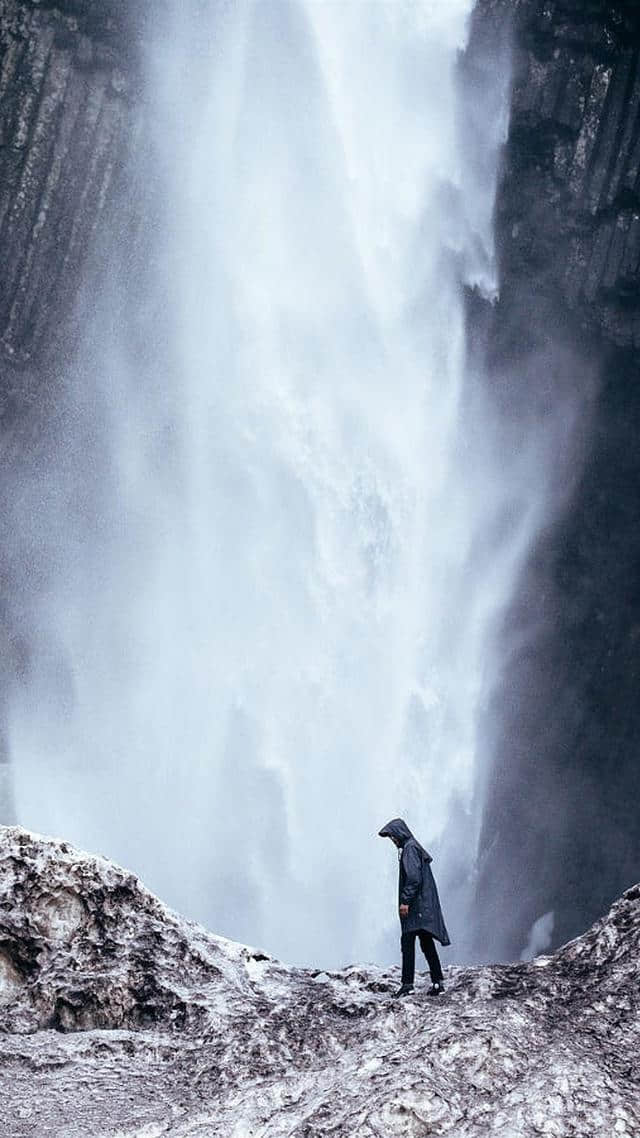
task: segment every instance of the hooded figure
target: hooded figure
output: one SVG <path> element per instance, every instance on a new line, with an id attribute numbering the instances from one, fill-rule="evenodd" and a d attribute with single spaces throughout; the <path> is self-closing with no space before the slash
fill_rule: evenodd
<path id="1" fill-rule="evenodd" d="M 401 926 L 401 943 L 403 963 L 401 988 L 396 995 L 405 995 L 413 990 L 415 967 L 415 940 L 417 935 L 429 965 L 432 983 L 430 994 L 438 996 L 444 989 L 442 971 L 434 939 L 446 947 L 450 942 L 441 909 L 436 885 L 430 866 L 432 858 L 414 837 L 404 820 L 398 818 L 387 823 L 379 832 L 379 836 L 390 838 L 399 850 L 399 910 Z"/>

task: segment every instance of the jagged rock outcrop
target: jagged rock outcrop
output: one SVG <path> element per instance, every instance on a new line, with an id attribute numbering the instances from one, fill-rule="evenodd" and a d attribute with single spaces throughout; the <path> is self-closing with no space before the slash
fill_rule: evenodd
<path id="1" fill-rule="evenodd" d="M 490 1133 L 508 1138 L 546 1134 L 566 1138 L 640 1134 L 640 1075 L 635 1061 L 640 1040 L 640 886 L 628 891 L 589 932 L 557 953 L 526 964 L 449 970 L 447 995 L 433 1002 L 419 985 L 414 996 L 400 1003 L 391 999 L 397 971 L 355 966 L 331 973 L 289 968 L 263 953 L 219 938 L 171 913 L 130 874 L 103 859 L 82 854 L 67 845 L 12 828 L 0 830 L 0 1125 L 10 1138 L 157 1138 L 283 1136 L 371 1138 L 432 1134 L 470 1138 Z"/>

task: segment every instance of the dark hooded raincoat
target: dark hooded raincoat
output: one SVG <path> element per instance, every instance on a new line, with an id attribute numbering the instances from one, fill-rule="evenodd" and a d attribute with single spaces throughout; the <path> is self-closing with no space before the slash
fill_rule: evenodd
<path id="1" fill-rule="evenodd" d="M 423 930 L 429 933 L 443 945 L 449 945 L 450 941 L 442 914 L 436 885 L 430 866 L 432 858 L 415 839 L 403 819 L 393 819 L 379 831 L 380 836 L 395 838 L 400 842 L 401 854 L 399 861 L 399 905 L 408 905 L 409 909 L 408 916 L 400 918 L 403 933 Z"/>

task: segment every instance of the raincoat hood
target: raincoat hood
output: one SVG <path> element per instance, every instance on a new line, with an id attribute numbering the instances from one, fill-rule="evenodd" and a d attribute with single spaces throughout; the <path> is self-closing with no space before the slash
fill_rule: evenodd
<path id="1" fill-rule="evenodd" d="M 400 818 L 396 818 L 387 823 L 379 832 L 379 836 L 391 838 L 397 840 L 403 849 L 408 840 L 413 840 L 420 849 L 428 862 L 432 861 L 431 855 L 418 843 L 404 820 Z"/>

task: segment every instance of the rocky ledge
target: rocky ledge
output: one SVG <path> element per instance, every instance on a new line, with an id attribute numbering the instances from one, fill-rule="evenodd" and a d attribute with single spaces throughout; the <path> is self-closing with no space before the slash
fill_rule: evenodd
<path id="1" fill-rule="evenodd" d="M 388 1138 L 393 1135 L 522 1136 L 640 1135 L 639 1007 L 640 945 L 640 886 L 629 890 L 591 930 L 553 955 L 524 964 L 449 969 L 446 994 L 435 1001 L 426 998 L 426 984 L 401 1003 L 390 998 L 399 978 L 395 970 L 355 966 L 332 972 L 288 968 L 266 954 L 216 936 L 170 912 L 129 873 L 106 860 L 13 827 L 0 830 L 0 1132 L 12 1138 L 162 1138 L 250 1138 L 278 1136 Z"/>

